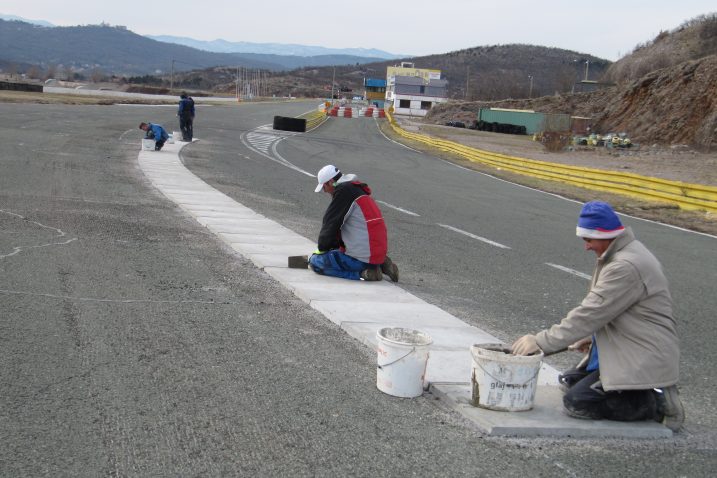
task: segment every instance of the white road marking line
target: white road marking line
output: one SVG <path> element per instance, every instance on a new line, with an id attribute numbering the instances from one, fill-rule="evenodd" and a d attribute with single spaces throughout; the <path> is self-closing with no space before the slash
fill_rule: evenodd
<path id="1" fill-rule="evenodd" d="M 556 193 L 553 193 L 527 186 L 511 181 L 497 177 L 491 174 L 467 168 L 453 163 L 447 160 L 442 159 L 442 161 L 451 166 L 477 174 L 489 177 L 493 179 L 519 187 L 554 197 L 559 199 L 578 204 L 584 204 L 583 202 L 562 196 Z M 652 220 L 638 217 L 616 211 L 617 214 L 624 217 L 627 217 L 641 221 L 663 226 L 681 231 L 717 239 L 716 235 L 701 232 L 687 229 L 681 227 Z"/>
<path id="2" fill-rule="evenodd" d="M 288 137 L 296 135 L 300 133 L 288 132 L 283 132 L 286 134 L 277 134 L 271 127 L 271 125 L 264 125 L 241 135 L 241 141 L 247 148 L 264 157 L 310 177 L 315 177 L 315 175 L 296 166 L 281 156 L 277 150 L 277 146 L 280 142 Z M 264 132 L 271 130 L 273 133 Z"/>
<path id="3" fill-rule="evenodd" d="M 415 217 L 420 217 L 420 215 L 411 211 L 402 208 L 385 202 L 383 201 L 377 200 L 376 202 L 386 206 L 393 209 Z"/>
<path id="4" fill-rule="evenodd" d="M 439 226 L 459 233 L 488 244 L 497 247 L 505 249 L 511 249 L 510 247 L 471 233 L 448 225 L 440 224 L 439 222 Z"/>
<path id="5" fill-rule="evenodd" d="M 44 244 L 32 246 L 17 246 L 13 247 L 13 252 L 0 255 L 0 259 L 2 259 L 13 256 L 27 250 L 47 247 L 57 245 L 66 245 L 79 239 L 76 237 L 63 242 L 52 242 Z M 66 236 L 66 233 L 59 229 L 39 223 L 39 222 L 29 220 L 25 216 L 1 209 L 0 208 L 0 213 L 10 215 L 36 225 L 42 228 L 49 229 L 57 232 L 58 237 L 62 237 Z"/>
<path id="6" fill-rule="evenodd" d="M 122 141 L 124 138 L 124 136 L 132 132 L 137 131 L 133 129 L 129 129 L 124 132 L 119 136 L 118 141 Z"/>
<path id="7" fill-rule="evenodd" d="M 581 272 L 567 267 L 551 263 L 544 263 L 549 266 L 565 272 L 567 272 L 576 276 L 583 278 L 587 280 L 591 280 L 593 278 L 589 275 Z"/>

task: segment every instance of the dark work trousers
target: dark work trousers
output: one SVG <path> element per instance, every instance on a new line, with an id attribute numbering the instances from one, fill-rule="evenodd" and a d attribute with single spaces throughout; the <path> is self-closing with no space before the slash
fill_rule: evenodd
<path id="1" fill-rule="evenodd" d="M 631 421 L 652 420 L 657 418 L 657 401 L 656 394 L 652 389 L 640 390 L 604 391 L 600 382 L 599 370 L 589 373 L 583 378 L 569 388 L 563 398 L 564 405 L 568 410 L 586 418 L 622 421 Z"/>
<path id="2" fill-rule="evenodd" d="M 180 127 L 183 137 L 183 141 L 187 142 L 191 142 L 193 137 L 193 118 L 189 115 L 180 115 Z"/>

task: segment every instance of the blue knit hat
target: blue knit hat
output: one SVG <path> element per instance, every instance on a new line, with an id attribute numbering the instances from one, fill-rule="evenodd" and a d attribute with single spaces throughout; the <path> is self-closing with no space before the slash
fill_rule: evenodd
<path id="1" fill-rule="evenodd" d="M 618 217 L 609 204 L 597 201 L 593 201 L 585 204 L 582 209 L 579 217 L 576 232 L 577 237 L 593 239 L 611 239 L 616 237 L 622 233 L 625 229 Z"/>

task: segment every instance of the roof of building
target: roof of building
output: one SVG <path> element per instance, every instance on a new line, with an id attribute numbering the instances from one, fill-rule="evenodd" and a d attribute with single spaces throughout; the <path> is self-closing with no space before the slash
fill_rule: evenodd
<path id="1" fill-rule="evenodd" d="M 405 85 L 425 85 L 424 81 L 421 77 L 411 76 L 398 76 L 398 74 L 395 78 L 395 83 Z"/>
<path id="2" fill-rule="evenodd" d="M 373 87 L 385 87 L 386 85 L 386 80 L 382 79 L 366 78 L 364 82 L 364 86 Z"/>

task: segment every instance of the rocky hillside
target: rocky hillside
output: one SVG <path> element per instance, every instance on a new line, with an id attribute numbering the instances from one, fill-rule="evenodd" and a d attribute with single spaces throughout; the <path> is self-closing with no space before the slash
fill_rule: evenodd
<path id="1" fill-rule="evenodd" d="M 508 100 L 493 102 L 467 102 L 443 105 L 432 110 L 426 120 L 439 124 L 449 120 L 473 121 L 481 107 L 499 107 L 527 109 L 543 112 L 562 113 L 593 118 L 593 131 L 604 133 L 613 132 L 626 132 L 636 142 L 647 144 L 685 144 L 703 150 L 712 151 L 717 150 L 717 53 L 712 49 L 712 54 L 704 55 L 704 51 L 709 51 L 713 36 L 698 32 L 710 31 L 706 25 L 714 25 L 714 17 L 701 17 L 700 22 L 691 22 L 690 31 L 683 29 L 673 34 L 680 37 L 701 38 L 706 41 L 693 43 L 691 49 L 698 58 L 685 61 L 644 74 L 635 80 L 629 81 L 624 77 L 617 86 L 590 93 L 555 95 L 532 99 Z M 654 60 L 640 47 L 637 60 L 629 56 L 621 60 L 623 65 L 650 64 Z M 685 44 L 670 40 L 669 35 L 658 41 L 666 44 Z M 656 58 L 665 50 L 651 49 Z M 638 70 L 625 68 L 632 72 Z"/>
<path id="2" fill-rule="evenodd" d="M 701 16 L 687 21 L 671 32 L 664 31 L 659 34 L 651 41 L 637 46 L 632 53 L 622 58 L 610 66 L 603 79 L 609 82 L 625 84 L 638 79 L 647 74 L 658 69 L 674 66 L 686 61 L 699 59 L 710 55 L 717 54 L 717 14 L 710 14 Z"/>

